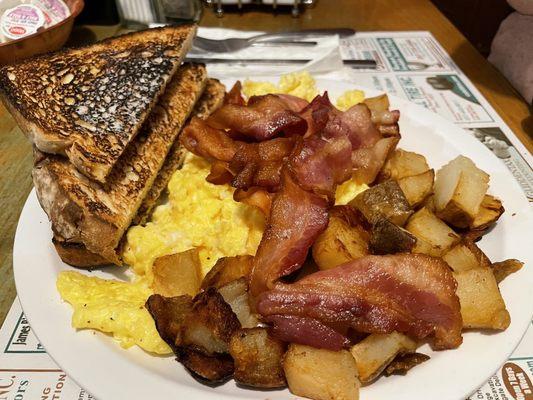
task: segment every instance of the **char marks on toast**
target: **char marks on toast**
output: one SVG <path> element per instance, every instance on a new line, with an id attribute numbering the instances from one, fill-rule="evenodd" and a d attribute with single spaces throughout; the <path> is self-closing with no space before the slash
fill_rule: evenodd
<path id="1" fill-rule="evenodd" d="M 22 130 L 41 152 L 66 155 L 81 173 L 94 180 L 103 183 L 128 145 L 136 135 L 152 108 L 179 66 L 192 41 L 196 28 L 192 25 L 177 27 L 166 27 L 136 32 L 113 38 L 86 47 L 70 49 L 33 58 L 0 69 L 0 95 L 8 110 L 12 113 Z"/>
<path id="2" fill-rule="evenodd" d="M 180 168 L 184 161 L 185 151 L 177 139 L 171 149 L 158 175 L 146 197 L 143 201 L 132 224 L 145 224 L 148 220 L 161 194 L 167 186 L 173 173 Z M 223 104 L 225 93 L 225 86 L 217 80 L 210 78 L 207 82 L 206 87 L 192 114 L 197 117 L 204 119 L 206 118 Z"/>
<path id="3" fill-rule="evenodd" d="M 37 194 L 41 204 L 51 220 L 54 233 L 68 242 L 83 243 L 90 252 L 100 255 L 112 263 L 120 264 L 121 260 L 116 251 L 117 245 L 136 214 L 139 207 L 152 185 L 168 153 L 178 134 L 204 89 L 207 78 L 204 65 L 187 64 L 179 69 L 140 131 L 136 139 L 126 149 L 109 175 L 106 183 L 102 185 L 88 179 L 77 171 L 75 167 L 63 157 L 56 155 L 40 155 L 32 173 Z"/>

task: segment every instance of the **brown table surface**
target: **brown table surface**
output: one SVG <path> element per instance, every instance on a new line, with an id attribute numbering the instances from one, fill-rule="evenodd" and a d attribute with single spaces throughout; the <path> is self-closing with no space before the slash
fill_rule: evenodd
<path id="1" fill-rule="evenodd" d="M 252 12 L 242 14 L 227 14 L 222 18 L 218 18 L 209 10 L 205 11 L 200 25 L 243 29 L 272 31 L 290 29 L 349 27 L 362 31 L 373 31 L 426 30 L 431 32 L 444 47 L 458 65 L 472 81 L 531 152 L 533 148 L 533 119 L 530 115 L 527 104 L 499 72 L 492 67 L 448 20 L 428 0 L 320 0 L 314 9 L 307 9 L 299 18 L 293 18 L 288 14 L 273 15 L 268 13 Z M 31 147 L 5 109 L 0 105 L 0 220 L 2 224 L 0 231 L 0 322 L 2 322 L 15 297 L 15 290 L 12 271 L 12 245 L 18 218 L 25 200 L 32 187 L 30 174 L 31 168 Z M 111 35 L 116 32 L 117 28 L 109 27 L 86 27 L 99 38 Z M 39 268 L 39 265 L 32 265 L 27 268 Z M 75 34 L 82 34 L 79 29 Z"/>

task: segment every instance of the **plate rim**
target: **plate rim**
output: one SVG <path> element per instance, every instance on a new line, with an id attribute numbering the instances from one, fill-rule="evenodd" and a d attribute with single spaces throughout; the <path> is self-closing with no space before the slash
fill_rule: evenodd
<path id="1" fill-rule="evenodd" d="M 18 296 L 20 300 L 22 307 L 31 325 L 32 318 L 26 311 L 27 298 L 25 293 L 21 296 L 19 289 L 23 287 L 21 272 L 19 258 L 20 239 L 21 235 L 20 230 L 22 230 L 20 222 L 27 211 L 29 204 L 32 200 L 38 202 L 36 198 L 34 189 L 33 188 L 26 200 L 17 225 L 13 249 L 13 268 Z M 80 376 L 77 371 L 73 374 L 67 370 L 67 368 L 62 367 L 68 375 L 82 387 L 85 388 L 92 394 L 101 400 L 105 398 L 112 398 L 113 393 L 106 391 L 105 385 L 101 385 L 96 391 L 93 384 L 86 383 L 90 375 Z M 450 127 L 453 127 L 456 132 L 466 130 L 458 126 L 437 114 L 418 105 L 411 103 L 404 99 L 389 95 L 391 102 L 396 103 L 405 104 L 412 108 L 421 110 L 423 115 L 430 115 L 431 119 L 436 119 L 438 124 L 444 124 Z M 212 394 L 206 395 L 204 388 L 199 384 L 195 383 L 199 388 L 181 385 L 179 383 L 173 382 L 172 386 L 179 387 L 181 395 L 188 395 L 208 398 L 212 398 Z M 322 87 L 322 83 L 332 82 L 336 85 L 341 84 L 347 84 L 350 88 L 363 90 L 367 93 L 386 93 L 383 91 L 378 91 L 362 87 L 353 82 L 342 79 L 329 79 L 315 78 L 318 84 Z M 520 342 L 530 323 L 533 312 L 533 304 L 531 304 L 529 312 L 530 316 L 529 321 L 519 330 L 522 332 L 518 340 L 513 340 L 512 348 L 504 358 L 502 354 L 503 362 L 506 361 Z M 470 136 L 467 140 L 471 140 L 480 151 L 485 151 L 486 155 L 499 161 L 485 146 L 469 135 L 462 134 L 465 137 Z M 521 195 L 527 204 L 529 204 L 521 188 L 513 177 L 512 183 Z M 141 366 L 136 366 L 142 369 L 145 373 L 155 375 L 156 381 L 164 378 Z M 70 364 L 63 360 L 59 360 L 51 353 L 47 354 L 59 365 Z M 268 79 L 270 80 L 279 79 L 279 76 L 265 76 L 263 77 L 253 77 L 254 80 Z M 470 395 L 481 385 L 492 375 L 490 375 L 468 392 Z M 235 398 L 237 396 L 229 396 L 225 393 L 216 392 L 214 396 L 223 397 L 231 397 Z M 32 330 L 39 339 L 39 329 L 32 326 Z M 501 167 L 507 174 L 512 176 L 502 163 Z M 493 373 L 500 367 L 502 363 L 493 367 Z M 229 81 L 234 82 L 236 79 L 221 79 L 224 81 Z M 69 327 L 74 333 L 75 329 Z M 46 349 L 47 344 L 43 343 Z M 247 393 L 248 389 L 242 392 Z M 277 392 L 281 394 L 286 392 Z"/>

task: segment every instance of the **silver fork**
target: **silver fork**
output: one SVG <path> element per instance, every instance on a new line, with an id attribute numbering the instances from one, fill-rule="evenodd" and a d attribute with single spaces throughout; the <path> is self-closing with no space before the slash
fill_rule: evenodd
<path id="1" fill-rule="evenodd" d="M 346 37 L 355 34 L 355 30 L 347 28 L 342 28 L 338 29 L 315 29 L 274 33 L 270 33 L 258 35 L 248 38 L 231 38 L 220 40 L 209 39 L 197 36 L 194 38 L 193 45 L 194 48 L 215 53 L 234 52 L 250 46 L 265 46 L 287 45 L 310 46 L 316 45 L 316 42 L 302 41 L 302 39 L 319 36 L 339 35 L 341 37 Z"/>

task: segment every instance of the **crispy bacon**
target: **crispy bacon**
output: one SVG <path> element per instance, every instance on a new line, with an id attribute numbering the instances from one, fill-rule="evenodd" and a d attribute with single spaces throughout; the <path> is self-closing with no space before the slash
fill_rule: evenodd
<path id="1" fill-rule="evenodd" d="M 342 334 L 330 327 L 313 318 L 301 317 L 289 315 L 273 315 L 265 317 L 265 322 L 271 324 L 271 333 L 276 337 L 282 341 L 301 344 L 319 348 L 324 348 L 335 351 L 338 351 L 350 344 L 350 341 Z"/>
<path id="2" fill-rule="evenodd" d="M 291 111 L 293 111 L 297 113 L 301 112 L 309 103 L 308 101 L 299 97 L 287 94 L 276 94 L 279 98 L 283 100 Z"/>
<path id="3" fill-rule="evenodd" d="M 309 248 L 321 232 L 326 228 L 328 221 L 328 203 L 324 198 L 304 190 L 294 182 L 287 170 L 282 173 L 282 181 L 281 188 L 272 201 L 269 223 L 265 231 L 253 262 L 253 268 L 250 281 L 250 288 L 252 296 L 256 296 L 268 289 L 273 288 L 274 284 L 280 277 L 288 275 L 299 268 L 305 260 Z"/>
<path id="4" fill-rule="evenodd" d="M 274 289 L 260 295 L 256 305 L 258 312 L 270 319 L 274 316 L 295 316 L 315 319 L 326 325 L 345 325 L 361 332 L 374 333 L 390 333 L 394 331 L 402 332 L 416 338 L 421 339 L 434 334 L 434 346 L 438 349 L 456 348 L 462 341 L 461 333 L 462 325 L 459 300 L 455 293 L 456 283 L 446 263 L 440 259 L 418 254 L 398 254 L 383 256 L 367 256 L 326 271 L 316 272 L 293 284 L 277 284 Z M 284 340 L 292 341 L 288 336 L 295 331 L 292 327 L 285 332 Z M 300 335 L 318 335 L 300 331 Z M 327 347 L 328 343 L 324 341 L 323 346 Z"/>
<path id="5" fill-rule="evenodd" d="M 187 126 L 183 130 L 180 136 L 180 143 L 188 150 L 197 155 L 202 157 L 211 162 L 216 160 L 226 162 L 231 161 L 238 148 L 239 142 L 235 141 L 227 136 L 224 131 L 210 127 L 205 121 L 194 116 Z"/>
<path id="6" fill-rule="evenodd" d="M 225 104 L 230 104 L 244 106 L 246 103 L 242 95 L 242 85 L 240 81 L 237 81 L 233 86 L 231 90 L 225 94 L 224 103 Z"/>
<path id="7" fill-rule="evenodd" d="M 247 190 L 239 189 L 235 190 L 233 197 L 235 201 L 241 202 L 258 208 L 267 218 L 269 218 L 272 201 L 274 194 L 270 193 L 263 189 L 258 187 L 253 187 Z"/>
<path id="8" fill-rule="evenodd" d="M 215 111 L 206 121 L 212 128 L 228 130 L 228 134 L 234 138 L 258 141 L 263 141 L 278 136 L 283 133 L 286 135 L 303 135 L 307 129 L 307 124 L 305 120 L 296 113 L 292 111 L 284 100 L 275 95 L 265 95 L 263 96 L 254 96 L 249 99 L 247 106 L 231 104 L 227 104 Z"/>

